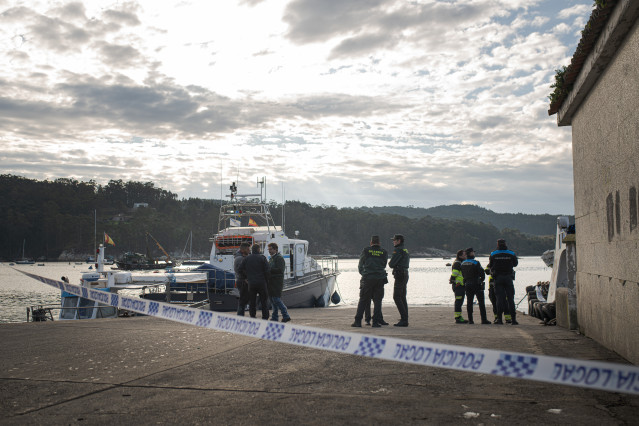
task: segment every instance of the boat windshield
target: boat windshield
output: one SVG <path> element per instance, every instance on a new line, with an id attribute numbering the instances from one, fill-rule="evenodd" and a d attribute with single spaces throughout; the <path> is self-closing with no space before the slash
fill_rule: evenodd
<path id="1" fill-rule="evenodd" d="M 244 235 L 229 235 L 225 236 L 219 235 L 215 237 L 215 244 L 218 254 L 232 254 L 236 252 L 239 248 L 241 243 L 245 242 L 252 246 L 253 242 L 253 237 Z"/>

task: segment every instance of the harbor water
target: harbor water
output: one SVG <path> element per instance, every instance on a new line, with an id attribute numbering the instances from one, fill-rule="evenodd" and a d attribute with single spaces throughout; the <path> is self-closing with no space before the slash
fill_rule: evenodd
<path id="1" fill-rule="evenodd" d="M 26 308 L 37 305 L 60 305 L 60 291 L 52 287 L 35 280 L 19 272 L 21 270 L 59 281 L 62 276 L 68 277 L 71 283 L 78 284 L 82 273 L 87 271 L 91 264 L 82 263 L 52 262 L 42 265 L 15 265 L 11 266 L 7 263 L 0 264 L 0 323 L 17 322 L 26 322 Z M 453 305 L 454 298 L 449 282 L 451 268 L 447 263 L 452 263 L 453 259 L 432 258 L 412 258 L 410 266 L 407 298 L 409 305 Z M 524 298 L 517 308 L 522 312 L 527 312 L 527 305 L 525 288 L 538 282 L 550 280 L 551 271 L 538 256 L 519 258 L 519 265 L 516 269 L 515 291 L 515 304 Z M 337 289 L 341 297 L 341 306 L 355 307 L 358 301 L 360 276 L 357 267 L 358 259 L 339 259 L 340 274 L 337 279 Z M 392 297 L 392 276 L 389 269 L 389 283 L 385 288 L 384 305 L 395 306 Z M 476 258 L 485 267 L 488 261 L 485 256 Z M 488 291 L 486 291 L 486 303 L 488 306 Z"/>

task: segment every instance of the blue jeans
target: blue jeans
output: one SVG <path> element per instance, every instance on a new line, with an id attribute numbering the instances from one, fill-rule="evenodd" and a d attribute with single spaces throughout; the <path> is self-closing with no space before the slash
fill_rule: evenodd
<path id="1" fill-rule="evenodd" d="M 283 319 L 285 319 L 290 318 L 288 313 L 287 308 L 283 302 L 282 301 L 280 297 L 271 297 L 272 310 L 272 314 L 271 319 L 276 320 L 278 320 L 278 310 L 281 310 L 282 315 Z"/>

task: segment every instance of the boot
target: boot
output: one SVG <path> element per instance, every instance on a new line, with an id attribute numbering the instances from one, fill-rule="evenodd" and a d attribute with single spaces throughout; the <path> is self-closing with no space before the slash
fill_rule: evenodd
<path id="1" fill-rule="evenodd" d="M 455 323 L 458 324 L 468 324 L 468 321 L 464 319 L 464 318 L 460 316 L 460 317 L 455 318 Z"/>
<path id="2" fill-rule="evenodd" d="M 351 325 L 351 327 L 357 327 L 361 328 L 362 327 L 361 320 L 355 320 Z"/>
<path id="3" fill-rule="evenodd" d="M 474 324 L 473 317 L 473 316 L 470 312 L 468 315 L 468 324 Z"/>
<path id="4" fill-rule="evenodd" d="M 406 320 L 401 320 L 397 323 L 393 325 L 396 327 L 408 327 L 408 321 Z"/>
<path id="5" fill-rule="evenodd" d="M 516 314 L 512 314 L 514 315 L 511 315 L 511 325 L 516 325 L 520 324 L 516 321 Z"/>

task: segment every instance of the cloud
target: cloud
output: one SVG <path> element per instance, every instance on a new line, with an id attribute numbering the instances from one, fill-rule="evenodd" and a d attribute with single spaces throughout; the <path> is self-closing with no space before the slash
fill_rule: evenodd
<path id="1" fill-rule="evenodd" d="M 532 181 L 530 193 L 542 195 L 544 186 L 563 195 L 540 197 L 566 206 L 571 204 L 570 134 L 547 117 L 547 98 L 555 69 L 569 59 L 590 6 L 588 0 L 567 9 L 550 0 L 471 0 L 410 2 L 385 0 L 314 0 L 181 3 L 177 6 L 145 0 L 104 5 L 89 2 L 27 3 L 6 0 L 0 8 L 0 49 L 8 64 L 0 70 L 0 139 L 7 150 L 0 158 L 2 170 L 34 176 L 66 176 L 150 180 L 170 190 L 183 189 L 188 197 L 217 192 L 220 164 L 244 181 L 266 174 L 272 182 L 296 182 L 286 193 L 308 202 L 342 205 L 401 204 L 427 205 L 482 200 L 485 206 L 549 209 L 550 203 L 518 198 L 527 176 Z M 513 185 L 502 185 L 496 173 Z M 458 177 L 469 177 L 465 185 Z"/>

